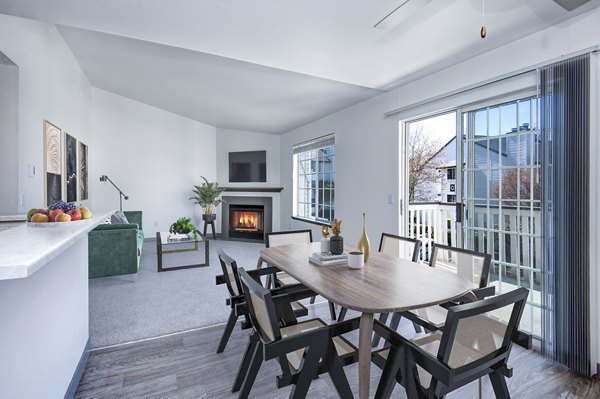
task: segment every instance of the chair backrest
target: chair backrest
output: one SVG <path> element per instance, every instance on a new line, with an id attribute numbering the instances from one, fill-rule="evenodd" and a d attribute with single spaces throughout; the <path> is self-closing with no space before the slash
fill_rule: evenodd
<path id="1" fill-rule="evenodd" d="M 270 291 L 255 281 L 243 268 L 239 268 L 238 272 L 245 297 L 245 301 L 247 305 L 250 318 L 254 328 L 261 337 L 264 342 L 271 342 L 281 339 L 281 333 L 277 321 L 277 317 Z"/>
<path id="2" fill-rule="evenodd" d="M 385 253 L 391 255 L 416 262 L 418 261 L 419 251 L 421 244 L 419 240 L 387 233 L 382 233 L 379 246 L 379 252 Z"/>
<path id="3" fill-rule="evenodd" d="M 266 233 L 266 247 L 273 247 L 283 245 L 295 244 L 310 243 L 312 242 L 312 230 L 309 229 L 305 230 L 299 230 L 285 231 Z"/>
<path id="4" fill-rule="evenodd" d="M 508 357 L 512 343 L 512 339 L 518 331 L 518 327 L 526 302 L 529 292 L 528 288 L 520 287 L 515 290 L 482 300 L 449 308 L 437 358 L 453 369 L 464 367 L 475 362 L 480 363 Z M 495 318 L 489 313 L 498 310 L 511 313 L 507 322 Z"/>
<path id="5" fill-rule="evenodd" d="M 487 286 L 492 256 L 491 255 L 468 250 L 459 248 L 452 247 L 434 243 L 430 260 L 430 266 L 444 269 L 452 271 L 460 276 L 473 281 L 474 287 L 482 288 Z"/>
<path id="6" fill-rule="evenodd" d="M 228 290 L 231 296 L 237 296 L 243 293 L 237 270 L 237 265 L 235 260 L 227 255 L 220 247 L 217 251 L 219 259 Z"/>

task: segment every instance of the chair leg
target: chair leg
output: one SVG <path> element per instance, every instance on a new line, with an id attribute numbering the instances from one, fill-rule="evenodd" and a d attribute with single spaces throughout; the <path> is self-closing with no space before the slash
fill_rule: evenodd
<path id="1" fill-rule="evenodd" d="M 300 370 L 297 381 L 290 394 L 290 398 L 295 399 L 303 399 L 307 397 L 308 390 L 313 379 L 317 374 L 319 361 L 325 352 L 327 343 L 322 341 L 321 341 L 306 348 L 303 358 L 300 365 Z"/>
<path id="2" fill-rule="evenodd" d="M 258 337 L 256 334 L 252 334 L 249 338 L 249 341 L 245 351 L 233 384 L 232 389 L 232 393 L 239 391 L 243 383 L 249 367 L 251 361 L 255 351 L 258 344 Z"/>
<path id="3" fill-rule="evenodd" d="M 506 382 L 505 377 L 500 373 L 496 371 L 489 374 L 489 376 L 496 398 L 505 399 L 510 399 L 510 394 Z"/>
<path id="4" fill-rule="evenodd" d="M 310 299 L 310 304 L 314 304 L 316 299 L 316 296 L 312 296 Z"/>
<path id="5" fill-rule="evenodd" d="M 227 345 L 228 341 L 233 330 L 238 317 L 235 313 L 234 309 L 232 309 L 229 316 L 225 329 L 221 338 L 217 349 L 217 353 L 222 353 Z"/>
<path id="6" fill-rule="evenodd" d="M 413 321 L 413 326 L 416 334 L 417 333 L 421 333 L 423 330 L 420 325 L 414 322 Z"/>
<path id="7" fill-rule="evenodd" d="M 395 331 L 396 331 L 398 327 L 400 322 L 401 316 L 399 313 L 393 313 L 392 316 L 390 324 L 390 328 Z"/>
<path id="8" fill-rule="evenodd" d="M 420 389 L 418 386 L 417 372 L 416 367 L 413 361 L 409 359 L 407 355 L 401 356 L 401 368 L 402 384 L 404 385 L 408 399 L 419 399 L 425 396 L 420 392 Z"/>
<path id="9" fill-rule="evenodd" d="M 339 358 L 332 340 L 330 340 L 328 346 L 325 362 L 327 368 L 331 379 L 335 387 L 338 394 L 341 398 L 351 398 L 353 395 L 346 376 L 343 370 L 343 366 Z"/>
<path id="10" fill-rule="evenodd" d="M 336 315 L 335 306 L 333 302 L 329 301 L 329 305 L 330 315 L 331 319 L 335 321 L 336 319 Z"/>
<path id="11" fill-rule="evenodd" d="M 263 351 L 260 342 L 257 342 L 248 371 L 245 377 L 239 396 L 240 399 L 247 399 L 263 361 Z"/>
<path id="12" fill-rule="evenodd" d="M 372 343 L 372 347 L 376 347 L 380 344 L 379 343 L 381 336 L 375 332 L 374 335 Z M 379 321 L 384 324 L 386 323 L 389 315 L 389 313 L 381 313 L 379 317 Z"/>
<path id="13" fill-rule="evenodd" d="M 389 398 L 391 395 L 396 384 L 396 376 L 400 370 L 401 362 L 401 358 L 398 351 L 395 347 L 391 347 L 388 357 L 386 361 L 375 396 L 377 398 Z"/>
<path id="14" fill-rule="evenodd" d="M 337 321 L 340 322 L 344 320 L 347 312 L 347 308 L 343 307 L 341 307 L 338 317 Z"/>

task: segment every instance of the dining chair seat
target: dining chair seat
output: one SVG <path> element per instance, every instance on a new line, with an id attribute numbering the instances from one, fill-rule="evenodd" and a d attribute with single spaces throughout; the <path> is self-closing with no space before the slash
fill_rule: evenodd
<path id="1" fill-rule="evenodd" d="M 488 254 L 433 243 L 432 252 L 430 258 L 430 267 L 433 267 L 454 273 L 473 282 L 473 288 L 472 293 L 478 300 L 495 295 L 495 286 L 487 286 L 492 256 Z M 440 330 L 444 325 L 447 314 L 447 308 L 462 302 L 469 302 L 475 298 L 460 298 L 456 301 L 430 307 L 394 314 L 391 325 L 392 329 L 396 329 L 399 323 L 400 317 L 405 317 L 429 331 Z"/>
<path id="2" fill-rule="evenodd" d="M 278 283 L 277 285 L 283 286 L 288 285 L 301 284 L 296 279 L 288 275 L 288 274 L 284 272 L 281 272 L 277 273 L 276 278 Z"/>
<path id="3" fill-rule="evenodd" d="M 287 338 L 295 335 L 327 326 L 325 322 L 320 319 L 311 319 L 297 324 L 286 327 L 280 328 L 282 338 Z M 357 348 L 342 336 L 337 336 L 332 339 L 337 353 L 340 358 L 356 353 Z M 300 370 L 300 366 L 304 353 L 305 349 L 299 349 L 286 355 L 289 362 L 295 371 Z"/>

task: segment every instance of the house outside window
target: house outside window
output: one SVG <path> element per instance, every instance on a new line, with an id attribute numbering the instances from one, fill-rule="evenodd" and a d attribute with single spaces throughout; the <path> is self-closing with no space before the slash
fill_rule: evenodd
<path id="1" fill-rule="evenodd" d="M 447 180 L 456 180 L 456 169 L 454 168 L 448 168 L 447 171 Z"/>
<path id="2" fill-rule="evenodd" d="M 293 146 L 294 182 L 294 192 L 293 196 L 294 208 L 294 216 L 300 218 L 324 223 L 328 223 L 334 219 L 335 156 L 335 147 L 334 134 Z"/>

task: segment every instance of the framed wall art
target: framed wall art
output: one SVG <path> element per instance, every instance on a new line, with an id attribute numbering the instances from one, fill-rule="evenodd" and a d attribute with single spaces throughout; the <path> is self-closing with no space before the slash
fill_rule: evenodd
<path id="1" fill-rule="evenodd" d="M 78 174 L 77 165 L 77 140 L 66 132 L 65 134 L 65 176 L 66 198 L 66 202 L 73 202 L 77 201 Z"/>
<path id="2" fill-rule="evenodd" d="M 88 187 L 88 146 L 80 141 L 78 145 L 79 149 L 79 200 L 86 200 L 89 198 Z"/>
<path id="3" fill-rule="evenodd" d="M 45 196 L 46 206 L 62 199 L 62 156 L 61 133 L 61 129 L 49 122 L 45 120 L 43 129 L 44 131 L 44 150 Z"/>

